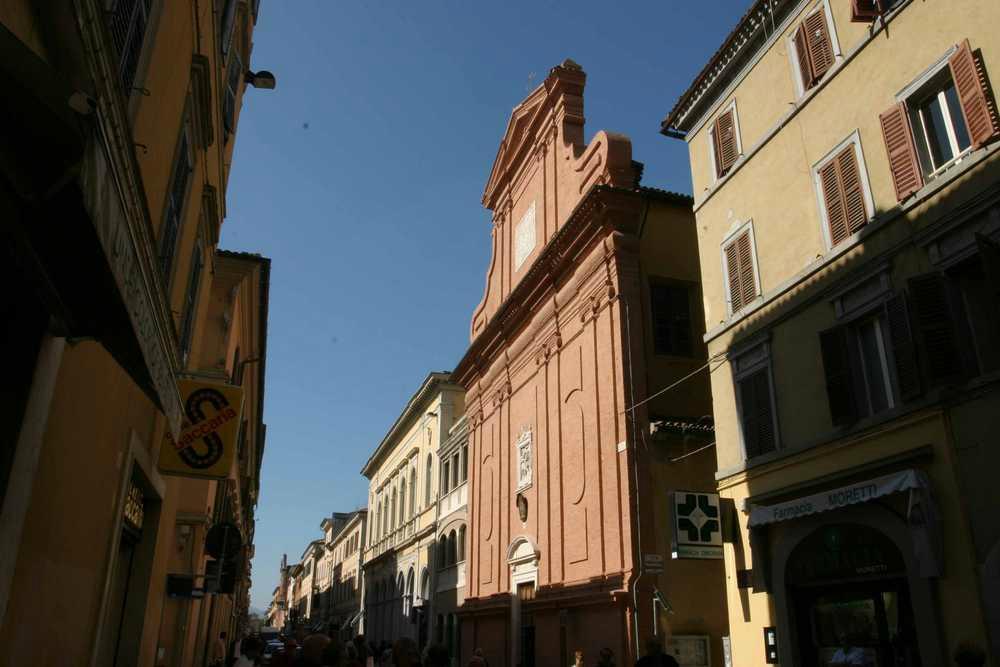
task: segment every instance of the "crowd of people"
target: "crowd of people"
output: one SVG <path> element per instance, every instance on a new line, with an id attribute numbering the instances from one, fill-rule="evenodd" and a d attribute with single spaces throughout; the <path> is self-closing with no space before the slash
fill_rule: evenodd
<path id="1" fill-rule="evenodd" d="M 401 638 L 394 643 L 384 642 L 378 646 L 365 640 L 363 634 L 345 642 L 323 633 L 313 633 L 298 640 L 283 636 L 281 649 L 270 653 L 266 663 L 262 662 L 265 652 L 265 642 L 258 636 L 245 637 L 236 645 L 228 667 L 257 667 L 263 664 L 273 667 L 451 667 L 451 657 L 447 648 L 439 644 L 430 644 L 421 653 L 415 641 L 409 638 Z M 646 654 L 635 663 L 637 667 L 678 667 L 676 660 L 662 650 L 662 645 L 654 638 L 646 644 Z M 602 648 L 596 662 L 586 662 L 583 650 L 575 650 L 571 667 L 616 667 L 614 653 L 608 648 Z M 476 649 L 466 667 L 491 667 L 481 649 Z M 221 662 L 216 667 L 224 667 Z"/>

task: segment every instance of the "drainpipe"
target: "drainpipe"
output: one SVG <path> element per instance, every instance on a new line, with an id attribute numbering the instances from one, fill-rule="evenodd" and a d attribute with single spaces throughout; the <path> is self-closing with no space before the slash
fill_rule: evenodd
<path id="1" fill-rule="evenodd" d="M 629 418 L 632 428 L 631 440 L 633 481 L 634 485 L 636 525 L 636 542 L 635 553 L 638 566 L 638 574 L 633 577 L 630 583 L 633 605 L 632 609 L 635 650 L 636 660 L 640 656 L 639 625 L 638 583 L 645 573 L 642 551 L 641 518 L 639 496 L 638 457 L 639 453 L 636 440 L 636 430 L 634 408 L 629 413 Z M 629 400 L 631 405 L 635 407 L 634 385 L 630 328 L 630 314 L 628 301 L 622 296 L 625 313 L 626 343 L 628 350 L 629 390 Z"/>

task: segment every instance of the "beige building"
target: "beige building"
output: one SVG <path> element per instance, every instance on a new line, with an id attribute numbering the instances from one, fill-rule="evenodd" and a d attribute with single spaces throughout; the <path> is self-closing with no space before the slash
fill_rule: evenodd
<path id="1" fill-rule="evenodd" d="M 433 600 L 424 599 L 424 591 L 434 590 L 437 493 L 442 466 L 436 458 L 452 427 L 464 412 L 463 389 L 451 382 L 448 372 L 436 372 L 428 375 L 362 469 L 362 474 L 369 479 L 369 532 L 363 555 L 363 632 L 368 640 L 378 642 L 410 637 L 424 645 L 433 632 Z M 425 579 L 431 583 L 426 589 L 417 586 Z"/>
<path id="2" fill-rule="evenodd" d="M 434 561 L 434 574 L 427 572 L 418 583 L 422 600 L 433 600 L 434 628 L 433 641 L 447 647 L 455 665 L 462 665 L 460 627 L 457 613 L 465 599 L 467 569 L 466 562 L 468 539 L 468 422 L 463 415 L 450 430 L 447 439 L 440 448 L 437 455 L 440 465 L 436 519 L 436 549 Z M 429 590 L 433 584 L 433 595 Z"/>
<path id="3" fill-rule="evenodd" d="M 349 639 L 358 633 L 360 625 L 361 597 L 362 551 L 366 534 L 367 520 L 367 509 L 363 509 L 350 513 L 333 515 L 339 519 L 338 529 L 327 544 L 330 585 L 324 603 L 326 611 L 325 618 L 331 637 L 339 633 L 342 639 Z"/>
<path id="4" fill-rule="evenodd" d="M 725 548 L 732 665 L 828 665 L 850 653 L 862 665 L 950 665 L 959 651 L 1000 660 L 1000 500 L 994 474 L 1000 460 L 995 442 L 1000 396 L 1000 166 L 996 101 L 988 83 L 1000 79 L 1000 4 L 992 0 L 951 3 L 911 1 L 757 0 L 667 116 L 661 130 L 688 143 L 691 164 L 716 428 L 719 491 L 735 507 Z"/>

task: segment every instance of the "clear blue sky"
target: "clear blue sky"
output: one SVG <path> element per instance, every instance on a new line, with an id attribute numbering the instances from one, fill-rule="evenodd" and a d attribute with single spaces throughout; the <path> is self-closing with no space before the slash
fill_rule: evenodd
<path id="1" fill-rule="evenodd" d="M 368 484 L 358 471 L 428 371 L 452 369 L 465 350 L 471 311 L 482 295 L 490 245 L 490 215 L 480 204 L 483 187 L 512 108 L 567 56 L 581 64 L 589 77 L 585 94 L 586 136 L 606 128 L 632 137 L 634 158 L 645 163 L 644 184 L 688 193 L 691 187 L 685 145 L 658 134 L 659 122 L 749 5 L 750 0 L 693 3 L 669 0 L 630 3 L 328 0 L 262 0 L 250 67 L 274 71 L 279 83 L 275 91 L 247 90 L 241 117 L 221 243 L 227 249 L 258 252 L 272 258 L 265 420 L 268 428 L 257 517 L 252 606 L 264 609 L 276 584 L 282 552 L 295 562 L 308 542 L 320 536 L 319 521 L 334 511 L 354 510 L 365 502 Z"/>

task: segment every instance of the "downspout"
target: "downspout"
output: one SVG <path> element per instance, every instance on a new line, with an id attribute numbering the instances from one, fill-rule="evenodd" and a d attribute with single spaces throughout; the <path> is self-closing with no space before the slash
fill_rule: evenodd
<path id="1" fill-rule="evenodd" d="M 635 648 L 635 659 L 638 660 L 640 655 L 638 601 L 638 584 L 644 573 L 644 560 L 642 556 L 641 523 L 639 496 L 638 457 L 639 453 L 636 440 L 635 412 L 633 408 L 629 413 L 632 429 L 632 467 L 635 492 L 636 532 L 636 552 L 638 564 L 638 574 L 632 576 L 629 586 L 632 592 L 633 608 L 633 629 Z M 628 301 L 623 296 L 622 300 L 625 312 L 626 344 L 628 351 L 629 392 L 630 405 L 635 406 L 634 386 L 630 324 L 630 313 Z M 646 223 L 650 206 L 648 197 L 646 198 L 643 212 L 637 236 L 641 239 Z"/>

